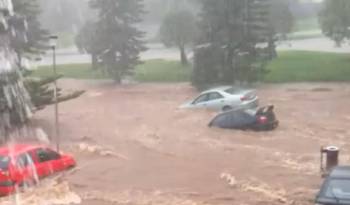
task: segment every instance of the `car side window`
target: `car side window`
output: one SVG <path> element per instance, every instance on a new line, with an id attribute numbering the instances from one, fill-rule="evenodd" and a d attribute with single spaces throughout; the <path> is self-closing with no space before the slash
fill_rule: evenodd
<path id="1" fill-rule="evenodd" d="M 209 100 L 208 96 L 209 98 L 208 94 L 204 94 L 200 96 L 194 101 L 193 105 L 194 104 L 196 104 L 208 101 Z"/>
<path id="2" fill-rule="evenodd" d="M 215 100 L 225 98 L 219 93 L 217 92 L 213 92 L 209 94 L 209 98 L 210 102 L 211 100 Z"/>
<path id="3" fill-rule="evenodd" d="M 56 152 L 53 151 L 49 149 L 45 149 L 41 148 L 39 150 L 38 148 L 36 152 L 39 162 L 44 162 L 49 161 L 56 160 L 60 158 L 60 155 Z"/>
<path id="4" fill-rule="evenodd" d="M 26 153 L 22 154 L 17 158 L 16 163 L 17 166 L 22 168 L 27 167 L 27 166 L 32 164 L 33 162 L 32 158 L 31 158 L 30 154 Z"/>
<path id="5" fill-rule="evenodd" d="M 10 161 L 11 161 L 10 157 L 6 156 L 1 156 L 0 154 L 0 170 L 7 171 L 9 167 Z"/>

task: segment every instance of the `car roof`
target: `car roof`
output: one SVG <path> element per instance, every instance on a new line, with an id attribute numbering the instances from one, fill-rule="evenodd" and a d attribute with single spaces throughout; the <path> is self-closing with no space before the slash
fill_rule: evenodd
<path id="1" fill-rule="evenodd" d="M 208 93 L 211 92 L 224 91 L 233 87 L 234 86 L 222 86 L 218 87 L 212 88 L 202 92 L 202 94 Z"/>
<path id="2" fill-rule="evenodd" d="M 0 147 L 0 155 L 6 156 L 10 155 L 11 151 L 13 154 L 14 155 L 18 155 L 33 149 L 45 147 L 41 145 L 29 144 L 14 144 L 12 145 L 4 146 Z"/>
<path id="3" fill-rule="evenodd" d="M 337 166 L 339 167 L 335 167 L 331 172 L 329 176 L 329 177 L 334 178 L 349 178 L 350 180 L 350 166 Z"/>

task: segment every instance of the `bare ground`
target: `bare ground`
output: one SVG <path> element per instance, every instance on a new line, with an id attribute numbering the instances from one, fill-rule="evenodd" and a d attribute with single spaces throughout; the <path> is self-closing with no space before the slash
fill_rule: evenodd
<path id="1" fill-rule="evenodd" d="M 143 84 L 118 87 L 108 82 L 90 83 L 83 81 L 66 80 L 61 82 L 62 86 L 77 89 L 84 88 L 88 92 L 78 99 L 60 104 L 61 133 L 64 150 L 75 154 L 79 164 L 79 170 L 67 175 L 70 189 L 82 198 L 82 204 L 133 204 L 137 205 L 160 204 L 178 205 L 205 204 L 312 204 L 315 193 L 321 182 L 319 171 L 319 150 L 322 145 L 335 145 L 341 147 L 341 162 L 345 164 L 350 162 L 349 145 L 350 132 L 348 128 L 350 123 L 350 84 L 310 84 L 264 85 L 258 89 L 262 104 L 274 104 L 281 124 L 277 130 L 270 132 L 248 132 L 229 130 L 211 129 L 206 126 L 215 113 L 209 111 L 183 110 L 176 108 L 197 92 L 186 84 Z M 41 125 L 51 134 L 52 129 L 53 111 L 51 106 L 35 115 L 35 123 Z"/>

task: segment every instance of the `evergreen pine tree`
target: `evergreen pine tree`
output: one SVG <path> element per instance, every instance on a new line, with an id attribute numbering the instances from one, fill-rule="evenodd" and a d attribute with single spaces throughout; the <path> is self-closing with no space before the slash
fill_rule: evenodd
<path id="1" fill-rule="evenodd" d="M 18 59 L 18 63 L 21 68 L 22 66 L 22 61 L 23 57 L 30 58 L 39 54 L 41 54 L 48 48 L 47 43 L 49 34 L 47 30 L 43 29 L 39 21 L 40 10 L 40 6 L 38 0 L 13 0 L 13 9 L 16 14 L 16 18 L 12 19 L 12 24 L 16 31 L 16 35 L 13 35 L 11 39 L 11 46 L 14 50 L 17 55 Z"/>
<path id="2" fill-rule="evenodd" d="M 80 30 L 75 38 L 75 43 L 81 53 L 87 53 L 91 55 L 91 66 L 94 70 L 98 68 L 98 56 L 101 51 L 100 45 L 98 40 L 98 33 L 99 31 L 97 27 L 96 23 L 88 21 L 85 24 Z"/>
<path id="3" fill-rule="evenodd" d="M 160 34 L 161 40 L 165 46 L 171 47 L 174 46 L 178 48 L 180 52 L 180 57 L 182 65 L 188 65 L 188 60 L 186 52 L 186 47 L 193 45 L 196 33 L 196 20 L 193 14 L 186 10 L 176 10 L 171 12 L 164 18 L 160 28 Z"/>
<path id="4" fill-rule="evenodd" d="M 141 63 L 139 57 L 140 52 L 146 50 L 141 39 L 143 37 L 144 33 L 138 30 L 138 29 L 135 25 L 141 21 L 141 17 L 143 13 L 143 0 L 91 0 L 90 3 L 91 8 L 97 10 L 99 15 L 98 16 L 97 27 L 99 32 L 97 38 L 102 52 L 98 54 L 102 60 L 108 74 L 119 84 L 124 76 L 132 75 L 135 66 Z"/>
<path id="5" fill-rule="evenodd" d="M 323 3 L 323 8 L 320 15 L 320 21 L 323 33 L 328 37 L 334 41 L 339 48 L 345 40 L 350 38 L 350 0 L 325 0 Z"/>
<path id="6" fill-rule="evenodd" d="M 290 7 L 290 4 L 288 0 L 271 0 L 270 15 L 270 21 L 271 25 L 276 33 L 280 35 L 282 41 L 287 39 L 287 34 L 289 34 L 292 30 L 294 26 L 294 17 Z"/>
<path id="7" fill-rule="evenodd" d="M 31 104 L 29 96 L 23 84 L 21 73 L 16 65 L 13 51 L 10 46 L 10 36 L 14 33 L 10 32 L 12 29 L 9 22 L 13 17 L 12 2 L 9 0 L 0 0 L 0 141 L 2 142 L 6 141 L 9 134 L 14 126 L 23 124 L 31 115 Z"/>
<path id="8" fill-rule="evenodd" d="M 213 82 L 219 84 L 225 83 L 246 82 L 256 81 L 261 76 L 266 60 L 270 59 L 275 56 L 274 35 L 273 30 L 269 21 L 270 7 L 269 0 L 244 0 L 240 1 L 230 0 L 219 0 L 215 1 L 207 0 L 202 0 L 201 27 L 203 34 L 200 39 L 201 45 L 195 51 L 203 54 L 195 55 L 195 63 L 194 72 L 192 80 L 195 85 L 202 87 L 204 85 L 197 85 L 197 82 L 205 83 L 203 79 L 211 78 L 210 83 L 213 84 Z M 198 56 L 206 56 L 206 58 L 213 56 L 212 62 L 217 62 L 217 65 L 210 65 L 211 68 L 198 67 L 195 65 L 202 65 L 201 61 L 208 61 L 208 59 L 203 59 Z M 212 72 L 202 72 L 202 70 L 208 70 L 213 69 L 217 70 L 217 74 L 212 76 Z M 223 50 L 221 55 L 217 55 L 219 49 Z M 209 53 L 215 51 L 216 55 Z"/>

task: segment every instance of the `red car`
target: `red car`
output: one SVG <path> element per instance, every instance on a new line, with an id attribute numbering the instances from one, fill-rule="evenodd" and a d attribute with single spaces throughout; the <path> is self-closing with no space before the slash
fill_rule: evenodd
<path id="1" fill-rule="evenodd" d="M 0 196 L 5 196 L 10 194 L 15 191 L 16 187 L 20 187 L 34 183 L 34 184 L 40 179 L 61 171 L 63 171 L 72 168 L 76 165 L 76 162 L 72 156 L 64 154 L 60 154 L 54 151 L 48 147 L 41 145 L 18 144 L 5 147 L 0 147 Z"/>

